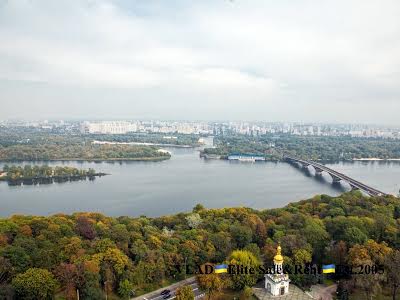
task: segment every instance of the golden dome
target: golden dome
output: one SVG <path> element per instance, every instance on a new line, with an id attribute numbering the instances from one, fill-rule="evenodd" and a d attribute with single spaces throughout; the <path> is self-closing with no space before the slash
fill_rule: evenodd
<path id="1" fill-rule="evenodd" d="M 277 248 L 277 253 L 274 257 L 274 263 L 277 264 L 282 264 L 283 262 L 283 256 L 281 254 L 281 247 L 279 244 Z"/>

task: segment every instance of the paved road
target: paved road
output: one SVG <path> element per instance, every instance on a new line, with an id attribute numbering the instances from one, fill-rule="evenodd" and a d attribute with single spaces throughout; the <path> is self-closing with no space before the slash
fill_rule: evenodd
<path id="1" fill-rule="evenodd" d="M 187 285 L 191 286 L 193 291 L 195 295 L 195 299 L 201 299 L 205 298 L 205 293 L 200 290 L 197 284 L 195 277 L 192 277 L 187 279 L 166 287 L 157 290 L 152 292 L 135 298 L 131 298 L 131 300 L 165 300 L 163 299 L 171 300 L 176 298 L 175 293 L 178 288 Z M 164 290 L 167 289 L 171 291 L 170 293 L 170 297 L 168 298 L 164 298 L 164 295 L 161 295 L 160 292 Z"/>

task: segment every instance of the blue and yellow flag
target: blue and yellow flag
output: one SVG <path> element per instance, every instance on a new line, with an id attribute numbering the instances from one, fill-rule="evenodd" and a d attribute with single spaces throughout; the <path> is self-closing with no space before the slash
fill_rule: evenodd
<path id="1" fill-rule="evenodd" d="M 329 264 L 331 265 L 322 265 L 323 274 L 324 273 L 335 273 L 335 265 L 333 264 Z"/>
<path id="2" fill-rule="evenodd" d="M 215 273 L 227 273 L 227 270 L 228 266 L 224 264 L 220 264 L 222 265 L 216 265 L 214 268 Z"/>

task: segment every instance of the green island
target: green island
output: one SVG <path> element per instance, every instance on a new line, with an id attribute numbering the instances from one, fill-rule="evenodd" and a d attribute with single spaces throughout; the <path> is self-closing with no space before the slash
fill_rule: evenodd
<path id="1" fill-rule="evenodd" d="M 394 299 L 400 284 L 400 200 L 393 196 L 368 197 L 354 191 L 335 197 L 318 195 L 310 199 L 290 204 L 282 208 L 258 210 L 243 207 L 233 208 L 208 209 L 199 204 L 190 212 L 152 218 L 144 216 L 138 217 L 108 217 L 98 213 L 58 214 L 46 217 L 17 215 L 0 219 L 0 299 L 9 299 L 14 296 L 19 299 L 75 299 L 77 291 L 82 299 L 127 299 L 132 296 L 132 290 L 136 296 L 186 278 L 185 272 L 179 271 L 177 265 L 191 268 L 208 263 L 214 264 L 233 263 L 256 267 L 262 264 L 270 265 L 276 253 L 277 245 L 281 246 L 285 266 L 312 264 L 326 264 L 347 265 L 355 268 L 359 265 L 381 266 L 385 271 L 381 274 L 356 275 L 325 274 L 319 277 L 311 275 L 290 275 L 291 283 L 305 290 L 318 281 L 328 283 L 335 282 L 339 285 L 337 299 L 379 299 Z M 242 299 L 251 299 L 252 288 L 263 276 L 256 274 L 233 275 L 212 273 L 197 276 L 199 287 L 204 290 L 209 299 L 232 299 L 235 294 Z M 180 295 L 176 299 L 194 299 Z"/>
<path id="2" fill-rule="evenodd" d="M 89 144 L 95 140 L 100 141 L 131 143 L 135 142 L 140 143 L 147 143 L 173 145 L 180 147 L 185 146 L 195 147 L 200 145 L 199 142 L 199 135 L 191 134 L 182 134 L 174 133 L 174 135 L 157 133 L 136 133 L 114 134 L 83 134 L 75 132 L 73 133 L 42 131 L 36 128 L 18 127 L 14 127 L 2 128 L 0 125 L 0 146 L 4 147 L 23 144 L 32 145 L 53 144 L 60 145 L 83 144 Z"/>
<path id="3" fill-rule="evenodd" d="M 159 151 L 157 147 L 141 145 L 109 145 L 79 144 L 56 144 L 50 143 L 48 144 L 35 144 L 13 145 L 5 147 L 0 146 L 0 161 L 66 161 L 71 160 L 94 161 L 158 161 L 170 158 L 170 153 Z"/>
<path id="4" fill-rule="evenodd" d="M 303 136 L 287 135 L 283 134 L 279 135 L 268 134 L 259 136 L 239 135 L 235 135 L 219 136 L 214 138 L 215 148 L 208 148 L 204 149 L 203 154 L 216 158 L 225 158 L 232 153 L 249 153 L 263 155 L 267 160 L 276 161 L 281 160 L 284 155 L 289 155 L 304 159 L 330 162 L 347 161 L 352 161 L 358 159 L 379 159 L 383 160 L 400 159 L 400 139 L 368 138 L 344 136 Z"/>
<path id="5" fill-rule="evenodd" d="M 7 181 L 10 185 L 33 184 L 50 184 L 54 182 L 62 183 L 61 182 L 71 181 L 86 180 L 86 179 L 93 180 L 97 177 L 104 176 L 108 174 L 96 172 L 94 169 L 85 170 L 66 166 L 60 166 L 52 167 L 45 165 L 40 166 L 36 165 L 33 166 L 29 165 L 22 166 L 10 165 L 4 165 L 3 170 L 0 170 L 0 181 Z"/>

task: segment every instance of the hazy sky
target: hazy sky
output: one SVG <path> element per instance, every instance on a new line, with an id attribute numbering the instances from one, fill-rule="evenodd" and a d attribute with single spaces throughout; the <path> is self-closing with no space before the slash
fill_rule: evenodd
<path id="1" fill-rule="evenodd" d="M 142 1 L 0 0 L 0 119 L 21 118 L 107 118 L 221 119 L 280 121 L 357 122 L 400 124 L 400 2 L 380 0 L 340 1 L 240 0 Z"/>

